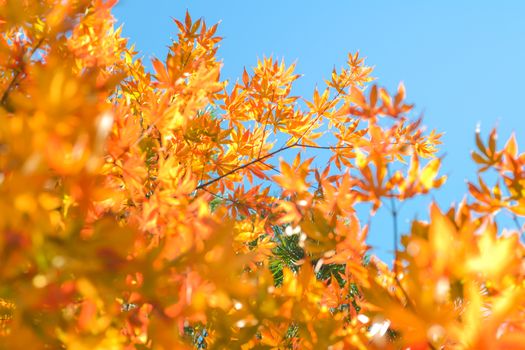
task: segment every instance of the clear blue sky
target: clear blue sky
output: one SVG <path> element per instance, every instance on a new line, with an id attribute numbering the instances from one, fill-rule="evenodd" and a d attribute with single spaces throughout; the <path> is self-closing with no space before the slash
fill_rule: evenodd
<path id="1" fill-rule="evenodd" d="M 305 75 L 296 85 L 294 94 L 309 97 L 314 87 L 328 77 L 333 67 L 343 67 L 348 52 L 359 51 L 375 69 L 378 84 L 393 91 L 401 80 L 405 83 L 409 101 L 416 104 L 416 111 L 425 111 L 424 125 L 445 132 L 442 153 L 446 153 L 443 170 L 449 177 L 447 184 L 432 195 L 444 209 L 452 202 L 461 200 L 466 190 L 465 178 L 475 179 L 475 167 L 469 156 L 474 146 L 474 131 L 479 122 L 484 135 L 494 126 L 498 127 L 501 142 L 515 131 L 522 149 L 525 144 L 525 112 L 522 106 L 525 76 L 525 1 L 414 1 L 368 0 L 312 1 L 302 0 L 231 1 L 121 0 L 114 11 L 118 21 L 124 24 L 124 33 L 146 58 L 154 56 L 163 58 L 176 30 L 171 17 L 182 19 L 187 8 L 194 18 L 203 17 L 209 25 L 221 21 L 218 32 L 224 39 L 218 54 L 224 61 L 222 78 L 234 80 L 241 75 L 243 67 L 254 67 L 258 58 L 271 55 L 291 63 L 297 60 L 297 72 Z M 369 241 L 380 258 L 390 259 L 392 246 L 390 215 L 384 210 L 378 214 Z M 430 197 L 404 206 L 400 216 L 401 233 L 408 231 L 407 221 L 415 217 L 426 217 Z"/>

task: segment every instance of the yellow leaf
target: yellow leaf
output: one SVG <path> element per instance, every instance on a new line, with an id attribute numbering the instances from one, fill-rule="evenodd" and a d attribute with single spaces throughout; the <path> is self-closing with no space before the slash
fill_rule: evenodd
<path id="1" fill-rule="evenodd" d="M 425 189 L 429 190 L 435 186 L 435 179 L 437 175 L 440 165 L 440 160 L 436 158 L 436 159 L 431 160 L 423 169 L 420 176 L 421 182 Z"/>
<path id="2" fill-rule="evenodd" d="M 430 214 L 431 222 L 429 230 L 429 240 L 432 246 L 434 254 L 434 259 L 433 269 L 439 275 L 446 274 L 449 270 L 449 266 L 456 264 L 454 260 L 458 258 L 454 253 L 454 247 L 456 244 L 455 239 L 457 235 L 456 229 L 453 223 L 445 216 L 441 212 L 434 202 L 431 206 L 431 212 Z"/>

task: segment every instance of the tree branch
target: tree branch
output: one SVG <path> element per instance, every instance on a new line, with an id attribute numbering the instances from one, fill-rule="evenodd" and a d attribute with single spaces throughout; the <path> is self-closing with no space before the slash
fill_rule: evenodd
<path id="1" fill-rule="evenodd" d="M 268 112 L 268 114 L 264 124 L 264 128 L 260 146 L 259 151 L 257 157 L 260 157 L 261 155 L 265 139 L 267 128 L 268 123 L 275 106 L 276 105 L 272 105 Z M 275 98 L 275 88 L 274 88 L 272 96 L 272 103 Z"/>

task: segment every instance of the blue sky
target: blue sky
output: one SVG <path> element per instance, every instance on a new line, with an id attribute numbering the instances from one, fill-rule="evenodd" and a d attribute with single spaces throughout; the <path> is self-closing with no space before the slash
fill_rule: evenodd
<path id="1" fill-rule="evenodd" d="M 400 232 L 408 231 L 408 221 L 415 217 L 426 217 L 429 202 L 434 198 L 444 209 L 452 202 L 461 200 L 466 190 L 465 178 L 475 179 L 475 167 L 469 156 L 474 146 L 474 132 L 478 123 L 485 136 L 493 126 L 497 126 L 501 143 L 514 131 L 523 149 L 525 137 L 524 111 L 522 106 L 525 76 L 525 1 L 500 1 L 381 1 L 367 0 L 314 1 L 302 0 L 230 1 L 120 0 L 114 13 L 119 22 L 124 24 L 124 33 L 144 56 L 163 58 L 176 30 L 171 18 L 183 18 L 187 9 L 194 18 L 203 17 L 209 25 L 221 21 L 218 32 L 224 39 L 218 54 L 224 63 L 222 78 L 234 80 L 242 74 L 243 67 L 254 67 L 258 58 L 269 56 L 284 58 L 287 63 L 297 62 L 297 72 L 304 75 L 297 83 L 294 93 L 309 98 L 316 84 L 322 85 L 323 79 L 328 78 L 333 67 L 343 67 L 348 52 L 359 51 L 375 69 L 376 83 L 393 91 L 402 80 L 407 88 L 408 101 L 416 104 L 416 111 L 425 112 L 424 125 L 444 133 L 442 152 L 445 156 L 443 170 L 449 177 L 446 185 L 431 196 L 404 206 L 400 214 Z M 391 218 L 385 209 L 378 213 L 369 240 L 377 255 L 388 260 L 392 249 Z"/>

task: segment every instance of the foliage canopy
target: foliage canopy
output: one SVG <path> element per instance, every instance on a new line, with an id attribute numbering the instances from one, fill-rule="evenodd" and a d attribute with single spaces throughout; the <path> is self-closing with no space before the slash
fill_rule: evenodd
<path id="1" fill-rule="evenodd" d="M 111 10 L 116 0 L 0 0 L 0 282 L 0 347 L 8 349 L 182 349 L 186 348 L 295 349 L 519 349 L 525 341 L 525 261 L 520 226 L 498 229 L 494 219 L 499 212 L 525 217 L 525 153 L 519 153 L 514 135 L 499 149 L 494 129 L 485 143 L 478 131 L 473 159 L 479 166 L 479 182 L 468 184 L 468 198 L 445 212 L 432 204 L 429 222 L 413 221 L 411 231 L 403 236 L 392 268 L 368 253 L 366 220 L 355 215 L 357 205 L 370 205 L 372 216 L 382 204 L 391 208 L 395 238 L 397 242 L 397 204 L 441 187 L 446 177 L 438 175 L 441 161 L 437 156 L 440 133 L 426 133 L 406 102 L 403 84 L 393 93 L 372 83 L 372 70 L 357 53 L 349 54 L 346 67 L 333 71 L 322 90 L 315 89 L 310 99 L 291 95 L 296 67 L 266 57 L 231 84 L 220 79 L 217 27 L 189 17 L 174 21 L 179 32 L 165 59 L 153 59 L 150 73 L 114 23 Z M 326 166 L 313 166 L 313 155 L 323 153 L 329 161 Z M 482 177 L 488 170 L 497 175 L 497 185 L 490 187 Z"/>

